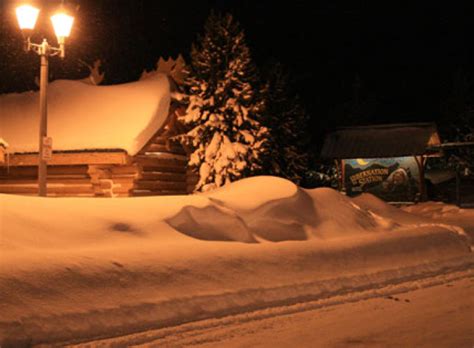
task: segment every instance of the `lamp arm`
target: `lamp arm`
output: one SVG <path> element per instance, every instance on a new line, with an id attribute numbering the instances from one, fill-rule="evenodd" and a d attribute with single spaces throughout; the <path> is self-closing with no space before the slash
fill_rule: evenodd
<path id="1" fill-rule="evenodd" d="M 64 55 L 64 48 L 62 48 L 50 47 L 50 51 L 49 55 L 50 57 L 54 56 L 58 56 L 59 55 L 62 59 Z"/>
<path id="2" fill-rule="evenodd" d="M 43 55 L 51 57 L 54 56 L 58 56 L 58 55 L 62 58 L 64 58 L 65 54 L 65 47 L 64 43 L 61 43 L 59 49 L 58 47 L 54 47 L 49 44 L 46 39 L 43 39 L 43 42 L 40 44 L 36 44 L 31 42 L 30 37 L 28 37 L 25 43 L 25 47 L 26 51 L 32 51 L 41 56 Z"/>

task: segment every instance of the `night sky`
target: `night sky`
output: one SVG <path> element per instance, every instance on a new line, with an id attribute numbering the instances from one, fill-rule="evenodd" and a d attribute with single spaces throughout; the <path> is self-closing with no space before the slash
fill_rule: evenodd
<path id="1" fill-rule="evenodd" d="M 77 21 L 68 44 L 69 54 L 64 62 L 52 62 L 52 78 L 77 78 L 88 74 L 78 63 L 79 59 L 90 62 L 97 58 L 103 58 L 107 84 L 136 80 L 143 69 L 151 69 L 159 57 L 175 56 L 180 53 L 187 57 L 192 43 L 203 28 L 203 24 L 211 9 L 233 13 L 244 29 L 256 63 L 262 71 L 273 62 L 281 62 L 289 69 L 292 79 L 292 91 L 299 94 L 310 114 L 315 134 L 321 134 L 327 129 L 348 124 L 359 124 L 416 121 L 437 121 L 440 117 L 440 104 L 452 93 L 454 77 L 461 75 L 467 80 L 471 93 L 474 72 L 473 45 L 471 32 L 474 13 L 472 5 L 454 7 L 446 2 L 444 8 L 432 2 L 412 2 L 402 5 L 397 2 L 380 2 L 374 6 L 365 1 L 340 2 L 328 1 L 321 2 L 299 1 L 286 2 L 241 0 L 180 2 L 176 1 L 163 1 L 76 0 L 65 2 L 76 10 Z M 30 87 L 38 68 L 36 58 L 21 51 L 21 36 L 11 13 L 14 1 L 2 1 L 2 12 L 1 63 L 0 72 L 3 79 L 0 92 L 21 91 Z M 356 98 L 362 105 L 359 118 L 354 119 L 344 116 Z M 49 24 L 45 21 L 42 34 L 54 41 Z M 6 50 L 5 41 L 18 48 Z M 53 7 L 57 2 L 48 0 L 48 6 Z"/>

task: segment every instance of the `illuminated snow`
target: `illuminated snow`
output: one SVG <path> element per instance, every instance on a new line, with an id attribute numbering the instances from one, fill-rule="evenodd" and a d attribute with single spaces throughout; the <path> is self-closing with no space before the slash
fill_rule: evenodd
<path id="1" fill-rule="evenodd" d="M 58 80 L 51 83 L 48 88 L 48 135 L 53 138 L 53 149 L 57 151 L 73 150 L 122 149 L 133 155 L 137 153 L 164 123 L 167 119 L 170 103 L 170 84 L 166 75 L 155 73 L 139 81 L 120 85 L 102 86 L 95 86 L 78 81 Z M 25 93 L 0 95 L 0 137 L 9 143 L 9 153 L 38 152 L 39 106 L 39 92 L 26 92 Z"/>
<path id="2" fill-rule="evenodd" d="M 273 303 L 284 305 L 343 294 L 352 289 L 373 289 L 450 270 L 464 269 L 473 263 L 469 240 L 463 231 L 474 224 L 461 227 L 399 210 L 369 195 L 350 199 L 331 189 L 304 190 L 283 179 L 272 177 L 255 177 L 236 182 L 209 193 L 189 196 L 167 196 L 114 199 L 92 198 L 48 198 L 0 195 L 1 228 L 0 237 L 0 340 L 11 345 L 47 343 L 115 336 L 209 318 L 217 318 L 239 312 L 265 308 Z"/>

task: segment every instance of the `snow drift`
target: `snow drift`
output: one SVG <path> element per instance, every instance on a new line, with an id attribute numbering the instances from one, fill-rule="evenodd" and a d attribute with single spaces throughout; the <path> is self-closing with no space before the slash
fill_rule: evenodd
<path id="1" fill-rule="evenodd" d="M 48 133 L 53 139 L 53 148 L 58 151 L 77 150 L 122 149 L 134 156 L 167 120 L 170 102 L 170 84 L 167 75 L 156 73 L 141 81 L 111 86 L 93 86 L 80 81 L 58 80 L 51 83 L 48 88 Z M 39 92 L 26 92 L 0 95 L 0 136 L 9 142 L 9 153 L 37 152 Z"/>
<path id="2" fill-rule="evenodd" d="M 440 202 L 427 202 L 403 208 L 404 211 L 422 218 L 437 222 L 460 227 L 470 237 L 471 241 L 474 241 L 474 209 L 463 209 L 454 205 L 444 204 Z"/>
<path id="3" fill-rule="evenodd" d="M 0 276 L 0 342 L 5 345 L 75 342 L 124 334 L 278 305 L 285 305 L 398 283 L 405 280 L 469 268 L 474 264 L 468 241 L 461 228 L 403 212 L 369 196 L 350 199 L 330 189 L 302 190 L 286 180 L 272 177 L 258 177 L 240 181 L 207 194 L 187 196 L 110 199 L 86 198 L 44 198 L 1 195 Z"/>

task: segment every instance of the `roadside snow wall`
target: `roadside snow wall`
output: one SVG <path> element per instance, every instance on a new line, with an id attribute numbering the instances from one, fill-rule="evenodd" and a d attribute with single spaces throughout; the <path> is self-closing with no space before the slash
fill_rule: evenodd
<path id="1" fill-rule="evenodd" d="M 258 177 L 240 181 L 209 194 L 185 196 L 130 198 L 126 199 L 61 198 L 55 199 L 0 195 L 2 229 L 0 236 L 0 345 L 60 344 L 116 336 L 208 318 L 325 298 L 368 289 L 375 289 L 409 280 L 473 268 L 473 260 L 468 240 L 459 227 L 434 222 L 425 217 L 417 217 L 370 199 L 351 200 L 330 189 L 302 190 L 285 180 L 272 177 Z"/>

